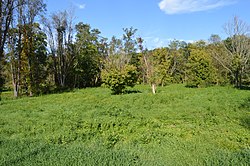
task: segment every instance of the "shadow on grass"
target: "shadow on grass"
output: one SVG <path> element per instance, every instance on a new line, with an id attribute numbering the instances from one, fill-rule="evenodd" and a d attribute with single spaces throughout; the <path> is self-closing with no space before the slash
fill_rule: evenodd
<path id="1" fill-rule="evenodd" d="M 137 90 L 126 90 L 125 89 L 124 94 L 128 94 L 139 93 L 143 93 L 141 91 Z"/>
<path id="2" fill-rule="evenodd" d="M 238 88 L 236 87 L 234 87 L 240 90 L 245 90 L 249 91 L 250 89 L 250 87 L 248 86 L 242 86 Z"/>
<path id="3" fill-rule="evenodd" d="M 137 90 L 126 90 L 121 93 L 115 93 L 113 92 L 110 94 L 115 95 L 123 95 L 130 94 L 143 93 L 141 91 Z"/>
<path id="4" fill-rule="evenodd" d="M 249 111 L 250 113 L 250 97 L 246 99 L 240 106 L 240 108 L 246 111 Z"/>
<path id="5" fill-rule="evenodd" d="M 241 118 L 241 125 L 250 130 L 250 116 L 248 115 Z M 248 98 L 248 100 L 247 98 L 243 104 L 241 104 L 240 109 L 245 111 L 250 112 L 250 98 Z"/>
<path id="6" fill-rule="evenodd" d="M 250 116 L 246 117 L 245 117 L 241 119 L 241 125 L 248 129 L 249 131 L 250 129 Z"/>
<path id="7" fill-rule="evenodd" d="M 21 153 L 23 154 L 15 158 L 13 158 L 9 160 L 4 161 L 4 163 L 3 164 L 7 166 L 8 165 L 17 165 L 30 158 L 34 157 L 40 153 L 44 153 L 47 150 L 48 146 L 44 145 L 43 146 L 35 148 L 26 153 Z"/>

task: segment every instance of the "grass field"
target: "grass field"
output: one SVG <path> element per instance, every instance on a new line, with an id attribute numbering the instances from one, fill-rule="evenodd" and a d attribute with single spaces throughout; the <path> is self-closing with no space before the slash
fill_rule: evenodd
<path id="1" fill-rule="evenodd" d="M 151 94 L 149 86 L 137 86 L 133 89 L 138 93 L 130 93 L 122 95 L 111 95 L 110 89 L 100 88 L 85 89 L 59 94 L 55 94 L 29 98 L 12 99 L 9 93 L 3 93 L 3 99 L 0 103 L 0 165 L 52 165 L 152 165 L 245 165 L 249 165 L 250 161 L 250 92 L 246 90 L 239 90 L 229 87 L 215 87 L 196 89 L 186 88 L 182 85 L 172 85 L 165 87 L 160 87 L 156 95 Z"/>

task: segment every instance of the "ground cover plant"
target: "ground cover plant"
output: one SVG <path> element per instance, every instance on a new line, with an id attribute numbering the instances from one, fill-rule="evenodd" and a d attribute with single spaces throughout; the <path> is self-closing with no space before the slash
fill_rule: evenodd
<path id="1" fill-rule="evenodd" d="M 149 86 L 139 85 L 129 92 L 137 92 L 120 95 L 112 95 L 108 88 L 93 88 L 77 90 L 71 92 L 28 98 L 12 99 L 7 91 L 3 95 L 3 99 L 0 103 L 0 165 L 97 165 L 248 165 L 250 160 L 250 94 L 248 90 L 238 90 L 231 87 L 212 87 L 195 89 L 187 88 L 183 85 L 172 85 L 164 87 L 158 87 L 156 95 L 152 94 Z"/>

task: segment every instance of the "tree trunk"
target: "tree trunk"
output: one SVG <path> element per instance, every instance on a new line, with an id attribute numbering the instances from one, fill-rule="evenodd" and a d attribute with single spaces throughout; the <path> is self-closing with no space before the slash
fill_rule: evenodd
<path id="1" fill-rule="evenodd" d="M 54 49 L 52 51 L 53 62 L 53 66 L 54 80 L 55 85 L 58 86 L 59 84 L 59 83 L 58 79 L 59 81 L 58 77 L 57 62 L 57 61 Z"/>
<path id="2" fill-rule="evenodd" d="M 13 94 L 16 99 L 18 96 L 18 90 L 19 92 L 18 88 L 19 89 L 16 83 L 13 83 L 14 91 L 14 92 Z"/>
<path id="3" fill-rule="evenodd" d="M 156 92 L 156 84 L 154 83 L 151 84 L 152 92 L 154 95 Z"/>
<path id="4" fill-rule="evenodd" d="M 244 72 L 240 71 L 239 76 L 239 87 L 241 90 L 242 86 L 242 73 Z"/>
<path id="5" fill-rule="evenodd" d="M 236 88 L 239 88 L 239 73 L 238 69 L 235 73 L 235 80 Z"/>
<path id="6" fill-rule="evenodd" d="M 13 9 L 14 1 L 3 1 L 1 0 L 0 3 L 0 102 L 1 100 L 1 96 L 3 88 L 4 83 L 4 79 L 2 74 L 3 66 L 2 62 L 4 57 L 4 48 L 5 44 L 8 34 L 9 29 L 12 19 L 13 13 Z"/>
<path id="7" fill-rule="evenodd" d="M 2 60 L 3 52 L 0 51 L 0 102 L 2 98 L 1 97 L 3 89 L 4 83 L 2 72 Z"/>
<path id="8" fill-rule="evenodd" d="M 23 25 L 22 27 L 23 22 L 22 24 L 22 19 L 23 11 L 21 6 L 21 2 L 19 2 L 18 5 L 18 25 L 19 23 L 18 28 L 18 37 L 17 46 L 18 44 L 17 49 L 18 49 L 17 66 L 17 71 L 14 72 L 17 72 L 15 84 L 16 84 L 16 92 L 18 98 L 19 95 L 19 90 L 21 82 L 21 71 L 22 61 L 21 63 L 22 59 L 22 40 L 23 34 L 22 36 L 22 31 Z M 14 94 L 15 96 L 15 93 Z"/>
<path id="9" fill-rule="evenodd" d="M 12 77 L 13 93 L 13 94 L 16 99 L 19 95 L 19 87 L 17 83 L 17 74 L 12 64 L 9 66 L 11 67 Z"/>
<path id="10" fill-rule="evenodd" d="M 33 96 L 33 92 L 31 90 L 29 93 L 30 98 L 31 97 Z"/>

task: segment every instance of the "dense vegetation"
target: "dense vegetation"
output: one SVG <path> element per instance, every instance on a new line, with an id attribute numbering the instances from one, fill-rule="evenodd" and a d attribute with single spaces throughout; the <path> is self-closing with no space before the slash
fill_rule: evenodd
<path id="1" fill-rule="evenodd" d="M 1 33 L 0 40 L 0 92 L 5 89 L 12 89 L 15 97 L 25 95 L 34 96 L 46 93 L 56 92 L 69 89 L 91 87 L 96 87 L 103 84 L 111 88 L 114 93 L 124 93 L 126 86 L 133 86 L 137 83 L 146 83 L 151 85 L 153 93 L 155 93 L 157 85 L 165 85 L 173 83 L 185 83 L 190 87 L 204 87 L 214 85 L 221 85 L 232 84 L 239 88 L 249 86 L 250 50 L 249 25 L 236 16 L 224 26 L 225 33 L 229 36 L 225 39 L 221 39 L 218 35 L 213 35 L 207 40 L 202 40 L 192 43 L 187 43 L 183 41 L 173 40 L 167 47 L 149 50 L 145 47 L 143 38 L 136 36 L 137 30 L 132 27 L 123 29 L 124 33 L 120 39 L 114 36 L 110 39 L 103 37 L 100 30 L 93 28 L 90 25 L 80 22 L 74 25 L 72 20 L 74 17 L 71 11 L 60 11 L 56 13 L 46 14 L 46 5 L 43 0 L 10 0 L 6 1 L 0 0 L 0 28 Z"/>
<path id="2" fill-rule="evenodd" d="M 14 101 L 7 92 L 3 94 L 4 101 L 0 102 L 0 165 L 98 165 L 248 165 L 250 160 L 250 121 L 249 116 L 250 96 L 248 91 L 238 90 L 231 87 L 213 87 L 196 89 L 187 88 L 182 85 L 173 85 L 165 87 L 158 87 L 158 94 L 153 95 L 149 86 L 135 86 L 136 91 L 121 95 L 111 95 L 107 88 L 96 88 L 80 90 L 64 93 L 31 98 L 22 98 Z"/>

